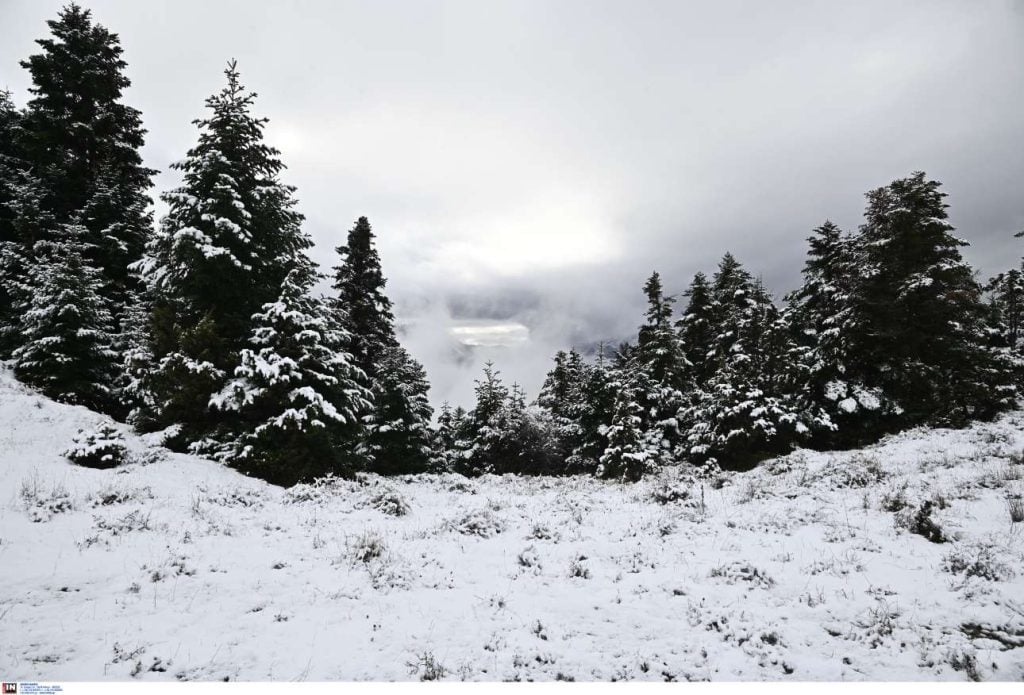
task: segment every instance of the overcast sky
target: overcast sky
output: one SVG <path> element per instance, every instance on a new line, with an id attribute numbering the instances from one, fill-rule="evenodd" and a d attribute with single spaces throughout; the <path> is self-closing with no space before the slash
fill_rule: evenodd
<path id="1" fill-rule="evenodd" d="M 447 398 L 468 405 L 481 359 L 492 356 L 509 381 L 516 378 L 534 396 L 555 348 L 628 335 L 642 319 L 642 282 L 654 268 L 662 273 L 668 292 L 682 291 L 696 270 L 712 271 L 720 254 L 729 249 L 780 296 L 797 285 L 808 232 L 828 217 L 849 230 L 860 224 L 864 192 L 921 168 L 945 184 L 952 222 L 972 245 L 964 253 L 984 277 L 1019 261 L 1024 245 L 1011 234 L 1024 228 L 1024 2 L 1008 0 L 837 2 L 657 2 L 619 1 L 315 2 L 91 0 L 94 19 L 120 35 L 133 84 L 124 101 L 142 110 L 148 133 L 146 164 L 161 170 L 157 192 L 178 183 L 167 167 L 194 144 L 205 97 L 221 88 L 225 61 L 237 57 L 244 84 L 259 93 L 257 112 L 270 118 L 267 140 L 281 150 L 323 265 L 333 265 L 333 250 L 360 214 L 372 222 L 408 347 L 429 368 L 435 403 Z M 0 79 L 23 105 L 29 78 L 17 62 L 35 51 L 62 2 L 43 0 L 0 0 Z"/>

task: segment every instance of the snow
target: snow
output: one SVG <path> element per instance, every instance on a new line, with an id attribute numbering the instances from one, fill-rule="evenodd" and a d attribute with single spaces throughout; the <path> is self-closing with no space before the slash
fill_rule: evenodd
<path id="1" fill-rule="evenodd" d="M 200 458 L 170 453 L 120 426 L 130 463 L 112 470 L 77 467 L 61 456 L 80 430 L 92 431 L 109 420 L 83 408 L 56 404 L 18 384 L 0 369 L 0 651 L 5 677 L 12 680 L 398 680 L 440 677 L 446 679 L 711 680 L 1021 680 L 1024 676 L 1024 526 L 1009 521 L 1007 495 L 1024 493 L 1024 411 L 963 430 L 911 431 L 856 452 L 794 452 L 747 473 L 730 475 L 721 489 L 695 487 L 670 471 L 632 486 L 579 477 L 561 479 L 436 476 L 348 481 L 334 479 L 281 490 Z M 932 518 L 953 541 L 937 545 L 905 529 L 912 512 L 923 500 L 935 501 Z"/>

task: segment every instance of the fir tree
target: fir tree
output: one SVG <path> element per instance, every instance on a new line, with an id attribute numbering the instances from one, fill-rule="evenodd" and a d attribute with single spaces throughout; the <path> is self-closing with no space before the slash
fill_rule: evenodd
<path id="1" fill-rule="evenodd" d="M 112 395 L 111 384 L 115 373 L 116 355 L 112 348 L 112 318 L 106 301 L 101 293 L 102 277 L 86 260 L 88 231 L 80 226 L 67 226 L 60 230 L 60 241 L 40 241 L 34 250 L 35 260 L 28 273 L 28 299 L 21 305 L 23 342 L 13 353 L 15 375 L 21 380 L 57 400 L 101 410 L 109 406 Z"/>
<path id="2" fill-rule="evenodd" d="M 681 434 L 679 428 L 678 413 L 683 404 L 683 392 L 689 390 L 689 366 L 680 336 L 673 326 L 672 319 L 674 299 L 664 295 L 660 277 L 655 271 L 643 288 L 649 304 L 645 323 L 639 330 L 637 345 L 631 359 L 635 361 L 635 368 L 644 371 L 644 383 L 648 385 L 648 391 L 640 395 L 643 417 L 643 425 L 647 430 L 647 440 L 657 443 L 658 448 L 665 450 L 659 457 L 667 461 L 672 455 L 672 451 L 680 444 Z"/>
<path id="3" fill-rule="evenodd" d="M 818 444 L 828 446 L 852 445 L 860 442 L 866 432 L 878 431 L 879 423 L 891 412 L 882 390 L 868 386 L 859 379 L 851 352 L 859 332 L 853 309 L 853 299 L 860 277 L 858 270 L 858 250 L 854 242 L 829 220 L 808 237 L 808 255 L 803 272 L 804 282 L 801 288 L 787 296 L 786 321 L 791 330 L 795 344 L 789 352 L 790 388 L 804 421 L 808 423 Z"/>
<path id="4" fill-rule="evenodd" d="M 17 233 L 19 184 L 23 178 L 22 171 L 28 166 L 23 160 L 17 143 L 20 139 L 22 115 L 15 107 L 7 90 L 0 90 L 0 359 L 8 356 L 15 343 L 13 326 L 16 321 L 15 305 L 17 292 L 16 287 L 22 280 L 22 264 L 18 259 L 24 258 L 26 250 Z"/>
<path id="5" fill-rule="evenodd" d="M 463 424 L 464 414 L 460 409 L 452 409 L 449 402 L 443 402 L 438 415 L 437 424 L 433 431 L 432 438 L 432 467 L 435 472 L 451 472 L 456 468 L 457 453 L 457 445 Z"/>
<path id="6" fill-rule="evenodd" d="M 241 351 L 239 364 L 226 388 L 211 399 L 211 405 L 220 410 L 237 412 L 241 436 L 219 449 L 224 457 L 244 472 L 283 486 L 329 474 L 352 475 L 351 454 L 359 434 L 358 414 L 365 406 L 365 392 L 355 380 L 356 372 L 344 347 L 347 337 L 333 327 L 323 303 L 308 294 L 317 277 L 310 262 L 300 262 L 285 278 L 278 300 L 265 304 L 255 318 L 248 347 Z"/>
<path id="7" fill-rule="evenodd" d="M 161 196 L 170 208 L 139 267 L 153 295 L 153 335 L 157 367 L 153 379 L 161 425 L 182 424 L 181 439 L 186 443 L 201 437 L 214 426 L 206 403 L 223 387 L 251 330 L 252 317 L 264 303 L 272 302 L 287 273 L 303 262 L 303 254 L 313 243 L 301 229 L 302 215 L 295 211 L 294 188 L 281 183 L 279 151 L 263 143 L 263 131 L 267 120 L 250 114 L 255 95 L 242 87 L 234 61 L 226 68 L 227 85 L 205 102 L 211 113 L 208 118 L 195 121 L 200 131 L 199 141 L 183 161 L 172 166 L 183 173 L 183 185 Z"/>
<path id="8" fill-rule="evenodd" d="M 659 442 L 651 440 L 652 432 L 645 421 L 643 402 L 651 388 L 645 372 L 633 365 L 619 371 L 619 378 L 614 387 L 616 395 L 611 422 L 607 430 L 607 445 L 600 458 L 597 474 L 601 478 L 635 481 L 652 472 L 662 463 L 660 459 L 662 449 Z"/>
<path id="9" fill-rule="evenodd" d="M 697 272 L 685 294 L 688 298 L 688 305 L 677 325 L 681 338 L 685 358 L 690 367 L 693 381 L 696 385 L 703 385 L 715 371 L 716 365 L 713 355 L 716 331 L 710 285 L 704 273 Z"/>
<path id="10" fill-rule="evenodd" d="M 360 217 L 348 234 L 346 244 L 335 248 L 342 262 L 335 268 L 334 287 L 337 293 L 336 301 L 343 326 L 351 336 L 351 350 L 357 366 L 364 371 L 371 380 L 376 376 L 377 365 L 384 352 L 396 344 L 391 302 L 384 292 L 386 282 L 381 268 L 380 259 L 374 243 L 375 236 L 366 217 Z"/>
<path id="11" fill-rule="evenodd" d="M 392 305 L 384 290 L 386 284 L 372 230 L 366 217 L 360 217 L 348 234 L 346 244 L 336 248 L 341 263 L 335 268 L 334 285 L 337 294 L 333 302 L 335 318 L 349 336 L 348 348 L 358 369 L 365 377 L 364 384 L 372 393 L 371 408 L 367 416 L 366 440 L 360 451 L 365 454 L 364 466 L 368 470 L 382 474 L 424 471 L 429 464 L 429 431 L 432 412 L 425 397 L 429 387 L 421 366 L 400 346 L 395 333 Z"/>
<path id="12" fill-rule="evenodd" d="M 554 366 L 547 376 L 537 399 L 537 406 L 546 411 L 552 433 L 552 457 L 564 461 L 566 473 L 585 465 L 579 459 L 584 441 L 583 421 L 588 407 L 586 390 L 589 368 L 574 348 L 567 353 L 559 350 L 554 359 Z"/>
<path id="13" fill-rule="evenodd" d="M 430 467 L 431 447 L 430 423 L 433 413 L 427 396 L 429 388 L 423 367 L 397 344 L 387 348 L 380 357 L 372 393 L 373 411 L 365 418 L 366 428 L 365 443 L 359 448 L 368 469 L 383 475 L 407 474 L 425 472 Z"/>
<path id="14" fill-rule="evenodd" d="M 92 21 L 91 12 L 72 3 L 61 10 L 57 19 L 48 22 L 53 37 L 37 40 L 42 50 L 21 63 L 30 73 L 33 82 L 19 141 L 23 156 L 43 188 L 42 206 L 58 224 L 78 224 L 87 228 L 88 261 L 101 271 L 103 296 L 111 301 L 118 322 L 132 282 L 127 266 L 141 257 L 152 224 L 147 193 L 154 171 L 143 166 L 140 153 L 145 134 L 139 111 L 120 102 L 124 88 L 130 86 L 118 36 Z"/>
<path id="15" fill-rule="evenodd" d="M 494 449 L 501 436 L 495 425 L 499 415 L 508 402 L 510 395 L 508 388 L 503 384 L 498 371 L 494 369 L 493 363 L 489 361 L 485 364 L 483 379 L 475 380 L 475 408 L 468 414 L 467 421 L 468 434 L 472 437 L 470 447 L 463 455 L 458 472 L 468 475 L 477 475 L 493 472 L 496 463 Z"/>
<path id="16" fill-rule="evenodd" d="M 901 424 L 934 423 L 961 424 L 974 417 L 986 417 L 1012 404 L 1014 393 L 1008 366 L 986 344 L 985 309 L 981 300 L 981 291 L 959 249 L 967 243 L 953 236 L 939 182 L 926 179 L 922 171 L 869 193 L 865 221 L 858 238 L 864 257 L 853 310 L 860 332 L 855 355 L 867 385 L 880 388 L 903 408 Z"/>
<path id="17" fill-rule="evenodd" d="M 781 387 L 780 365 L 787 347 L 784 325 L 768 293 L 742 266 L 732 255 L 727 253 L 720 263 L 712 284 L 713 318 L 717 330 L 711 351 L 715 366 L 715 372 L 702 387 L 693 394 L 682 416 L 688 427 L 687 441 L 680 452 L 698 464 L 713 459 L 723 468 L 743 468 L 767 456 L 787 449 L 797 434 L 807 431 Z"/>

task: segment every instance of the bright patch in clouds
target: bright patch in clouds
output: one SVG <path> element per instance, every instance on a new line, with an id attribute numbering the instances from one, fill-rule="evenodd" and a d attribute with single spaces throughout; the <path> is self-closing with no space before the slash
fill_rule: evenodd
<path id="1" fill-rule="evenodd" d="M 473 321 L 464 322 L 449 329 L 450 334 L 461 344 L 473 347 L 503 347 L 517 345 L 524 343 L 529 339 L 529 329 L 521 323 L 513 322 Z"/>

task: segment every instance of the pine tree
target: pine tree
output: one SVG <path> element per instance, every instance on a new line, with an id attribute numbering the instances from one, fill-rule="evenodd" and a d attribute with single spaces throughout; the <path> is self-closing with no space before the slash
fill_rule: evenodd
<path id="1" fill-rule="evenodd" d="M 312 242 L 301 229 L 302 215 L 295 210 L 294 188 L 281 183 L 279 151 L 263 143 L 263 130 L 268 120 L 250 114 L 256 96 L 241 85 L 236 65 L 232 60 L 225 71 L 227 85 L 206 101 L 210 117 L 194 121 L 200 131 L 198 144 L 189 151 L 185 160 L 171 167 L 183 173 L 183 184 L 161 196 L 169 209 L 139 268 L 153 296 L 153 336 L 157 368 L 152 380 L 162 426 L 181 424 L 180 441 L 187 443 L 201 438 L 217 424 L 207 405 L 212 394 L 221 391 L 251 331 L 252 316 L 266 303 L 273 301 L 287 274 L 299 264 Z"/>
<path id="2" fill-rule="evenodd" d="M 42 206 L 59 225 L 74 224 L 87 228 L 87 261 L 101 271 L 103 297 L 111 301 L 116 325 L 132 285 L 128 265 L 141 257 L 152 224 L 147 193 L 154 171 L 143 166 L 140 152 L 145 136 L 139 111 L 120 102 L 124 88 L 130 86 L 118 36 L 92 21 L 91 12 L 72 3 L 61 10 L 57 19 L 48 22 L 53 37 L 37 40 L 43 51 L 20 63 L 30 72 L 33 84 L 19 139 L 22 155 L 44 191 Z"/>
<path id="3" fill-rule="evenodd" d="M 901 424 L 961 424 L 972 418 L 989 416 L 1013 403 L 1014 392 L 1008 367 L 986 344 L 985 308 L 981 300 L 981 289 L 958 250 L 967 243 L 953 236 L 939 182 L 927 180 L 923 172 L 918 172 L 869 193 L 865 221 L 857 238 L 863 253 L 862 278 L 854 298 L 854 317 L 861 329 L 855 355 L 867 386 L 880 388 L 902 407 Z"/>
<path id="4" fill-rule="evenodd" d="M 28 272 L 28 299 L 18 308 L 22 313 L 23 342 L 13 353 L 15 375 L 21 380 L 54 399 L 99 410 L 109 406 L 112 396 L 111 385 L 116 366 L 116 355 L 112 348 L 112 319 L 106 300 L 101 294 L 102 278 L 86 261 L 88 232 L 84 227 L 71 225 L 60 230 L 60 241 L 39 241 L 34 250 L 34 261 Z"/>
<path id="5" fill-rule="evenodd" d="M 431 457 L 431 435 L 430 424 L 433 414 L 428 398 L 429 387 L 424 369 L 404 348 L 396 344 L 387 348 L 380 357 L 372 393 L 373 411 L 365 417 L 366 431 L 364 444 L 360 448 L 360 452 L 367 462 L 366 467 L 374 472 L 385 475 L 420 473 L 429 470 Z"/>
<path id="6" fill-rule="evenodd" d="M 347 337 L 333 327 L 323 302 L 309 295 L 317 276 L 310 261 L 299 262 L 284 280 L 277 301 L 266 303 L 255 317 L 248 347 L 242 350 L 233 378 L 222 392 L 212 397 L 210 405 L 219 410 L 237 412 L 241 435 L 220 448 L 221 455 L 242 471 L 276 484 L 288 485 L 328 474 L 352 475 L 351 454 L 361 431 L 357 416 L 364 409 L 366 392 L 355 381 L 355 370 L 344 348 Z"/>

